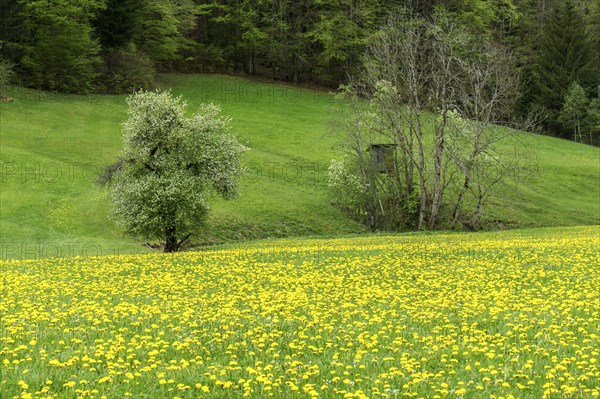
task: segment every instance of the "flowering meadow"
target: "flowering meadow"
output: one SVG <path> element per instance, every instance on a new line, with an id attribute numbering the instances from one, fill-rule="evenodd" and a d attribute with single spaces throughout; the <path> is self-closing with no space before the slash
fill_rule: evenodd
<path id="1" fill-rule="evenodd" d="M 474 234 L 416 234 L 317 240 L 279 240 L 193 252 L 61 259 L 5 260 L 0 265 L 0 398 L 270 398 L 600 398 L 600 230 L 597 226 Z"/>

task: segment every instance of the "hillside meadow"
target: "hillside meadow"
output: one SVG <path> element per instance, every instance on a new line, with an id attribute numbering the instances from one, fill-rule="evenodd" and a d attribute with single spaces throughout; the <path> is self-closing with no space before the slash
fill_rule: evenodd
<path id="1" fill-rule="evenodd" d="M 109 201 L 95 183 L 100 171 L 115 160 L 121 149 L 120 124 L 126 119 L 125 97 L 97 95 L 81 96 L 51 93 L 6 86 L 3 91 L 15 101 L 0 104 L 0 167 L 2 186 L 0 197 L 0 222 L 3 258 L 134 253 L 150 250 L 137 239 L 125 237 L 109 217 Z M 329 236 L 365 233 L 364 227 L 350 220 L 332 205 L 325 180 L 330 159 L 340 156 L 330 131 L 335 110 L 343 106 L 329 92 L 217 75 L 162 75 L 159 87 L 183 96 L 193 110 L 202 102 L 213 102 L 222 106 L 222 114 L 231 117 L 233 128 L 244 143 L 251 148 L 244 160 L 249 172 L 241 184 L 240 197 L 232 201 L 215 200 L 212 213 L 203 234 L 195 238 L 196 244 L 211 244 L 240 240 L 294 236 Z M 518 136 L 528 150 L 538 172 L 534 176 L 510 181 L 496 192 L 484 213 L 483 222 L 490 229 L 544 226 L 564 226 L 600 223 L 600 154 L 597 148 L 548 137 L 522 133 Z"/>

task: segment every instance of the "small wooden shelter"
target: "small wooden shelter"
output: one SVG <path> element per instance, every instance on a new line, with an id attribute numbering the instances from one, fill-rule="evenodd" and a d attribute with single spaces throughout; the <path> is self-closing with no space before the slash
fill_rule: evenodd
<path id="1" fill-rule="evenodd" d="M 371 154 L 371 161 L 373 165 L 379 173 L 388 173 L 394 171 L 394 157 L 397 144 L 372 144 L 367 148 Z"/>

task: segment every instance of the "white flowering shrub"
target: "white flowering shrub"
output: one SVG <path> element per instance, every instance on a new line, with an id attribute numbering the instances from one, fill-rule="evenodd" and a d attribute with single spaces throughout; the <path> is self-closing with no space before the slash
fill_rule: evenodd
<path id="1" fill-rule="evenodd" d="M 343 158 L 338 160 L 334 159 L 329 163 L 327 179 L 328 185 L 337 205 L 356 219 L 361 220 L 366 217 L 365 201 L 367 194 L 367 187 L 362 183 L 360 177 L 352 171 L 355 169 L 347 159 Z"/>
<path id="2" fill-rule="evenodd" d="M 153 92 L 141 91 L 127 98 L 128 118 L 123 126 L 124 138 L 123 154 L 118 161 L 107 169 L 102 181 L 110 185 L 110 196 L 113 208 L 113 217 L 127 233 L 160 240 L 165 243 L 165 252 L 176 252 L 186 240 L 203 225 L 209 210 L 209 200 L 214 194 L 230 199 L 237 194 L 238 179 L 244 172 L 240 159 L 247 148 L 238 141 L 229 129 L 229 119 L 218 116 L 220 107 L 210 104 L 201 106 L 198 112 L 190 117 L 185 116 L 187 105 L 181 98 L 174 98 L 170 92 Z"/>
<path id="3" fill-rule="evenodd" d="M 360 180 L 357 176 L 350 171 L 349 162 L 345 159 L 338 160 L 332 159 L 328 168 L 328 185 L 331 189 L 343 192 L 349 191 L 352 192 L 358 192 L 362 191 Z"/>

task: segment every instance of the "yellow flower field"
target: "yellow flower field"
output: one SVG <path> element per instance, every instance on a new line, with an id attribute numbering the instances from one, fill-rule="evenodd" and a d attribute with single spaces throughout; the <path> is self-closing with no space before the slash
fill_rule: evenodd
<path id="1" fill-rule="evenodd" d="M 187 253 L 0 262 L 0 399 L 9 398 L 279 398 L 591 398 L 600 397 L 600 231 L 598 226 L 479 234 L 420 234 L 321 240 L 284 240 Z"/>

